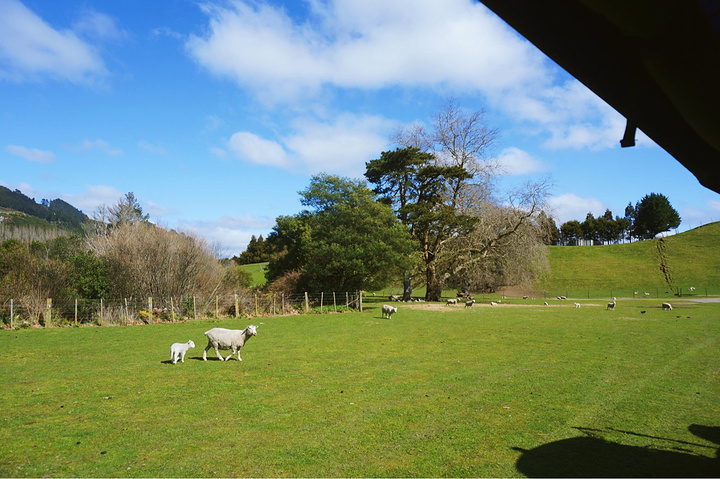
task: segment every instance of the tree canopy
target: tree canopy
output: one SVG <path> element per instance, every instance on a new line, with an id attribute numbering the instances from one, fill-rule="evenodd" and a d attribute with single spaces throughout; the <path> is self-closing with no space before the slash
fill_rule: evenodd
<path id="1" fill-rule="evenodd" d="M 413 244 L 406 230 L 394 215 L 390 207 L 375 200 L 375 196 L 363 181 L 324 174 L 312 176 L 310 184 L 300 195 L 302 204 L 309 208 L 293 216 L 282 216 L 277 218 L 276 223 L 266 241 L 275 252 L 269 263 L 267 276 L 269 281 L 276 281 L 287 275 L 297 274 L 295 291 L 348 291 L 381 289 L 400 277 L 401 272 L 408 266 L 409 256 L 413 249 Z"/>

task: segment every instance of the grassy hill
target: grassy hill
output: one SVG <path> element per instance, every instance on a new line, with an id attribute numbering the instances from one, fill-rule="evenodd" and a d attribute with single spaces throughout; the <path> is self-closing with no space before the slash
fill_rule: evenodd
<path id="1" fill-rule="evenodd" d="M 535 285 L 537 291 L 576 297 L 595 296 L 608 296 L 611 289 L 616 296 L 631 296 L 636 292 L 643 296 L 645 292 L 664 297 L 669 290 L 660 268 L 658 245 L 659 239 L 624 244 L 587 247 L 574 247 L 552 246 L 547 249 L 551 271 L 550 275 Z M 716 222 L 679 234 L 664 238 L 666 263 L 674 280 L 674 285 L 682 290 L 683 294 L 720 294 L 720 222 Z M 690 286 L 696 288 L 694 292 L 689 291 Z"/>

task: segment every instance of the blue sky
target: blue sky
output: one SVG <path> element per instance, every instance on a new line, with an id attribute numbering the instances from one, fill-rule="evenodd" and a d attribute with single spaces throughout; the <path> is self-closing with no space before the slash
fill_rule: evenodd
<path id="1" fill-rule="evenodd" d="M 132 190 L 154 223 L 199 234 L 228 257 L 242 252 L 252 235 L 267 235 L 278 216 L 300 212 L 298 194 L 319 171 L 361 178 L 366 161 L 393 147 L 388 138 L 398 126 L 428 122 L 448 96 L 468 110 L 485 109 L 487 123 L 502 133 L 491 157 L 506 167 L 499 184 L 503 190 L 526 181 L 549 178 L 553 184 L 549 205 L 557 224 L 610 210 L 617 215 L 649 193 L 664 193 L 683 218 L 680 232 L 720 218 L 720 196 L 701 186 L 691 173 L 639 131 L 637 147 L 620 149 L 625 120 L 479 3 L 468 0 L 309 0 L 305 1 L 79 0 L 0 0 L 0 184 L 37 199 L 64 199 L 90 215 L 102 204 L 110 205 Z"/>

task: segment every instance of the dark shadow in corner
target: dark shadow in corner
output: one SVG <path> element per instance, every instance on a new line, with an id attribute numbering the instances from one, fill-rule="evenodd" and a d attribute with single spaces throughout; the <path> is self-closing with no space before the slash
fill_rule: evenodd
<path id="1" fill-rule="evenodd" d="M 720 457 L 710 458 L 694 454 L 686 446 L 690 446 L 717 449 L 712 446 L 649 436 L 625 431 L 607 430 L 657 439 L 665 439 L 676 444 L 671 450 L 625 445 L 605 440 L 597 435 L 603 431 L 584 428 L 575 428 L 587 435 L 545 444 L 529 450 L 513 448 L 523 453 L 516 463 L 516 470 L 529 477 L 720 477 Z M 711 427 L 691 424 L 689 431 L 703 439 L 720 444 L 720 427 Z"/>

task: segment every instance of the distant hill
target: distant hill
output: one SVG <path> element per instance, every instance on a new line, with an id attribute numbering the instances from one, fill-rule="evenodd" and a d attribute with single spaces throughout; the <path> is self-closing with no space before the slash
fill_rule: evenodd
<path id="1" fill-rule="evenodd" d="M 613 295 L 627 297 L 636 293 L 639 298 L 647 291 L 651 295 L 665 295 L 669 289 L 660 268 L 660 258 L 658 250 L 658 239 L 622 244 L 598 246 L 548 246 L 548 257 L 551 270 L 550 274 L 535 285 L 535 291 L 549 293 L 549 296 L 564 295 L 577 297 L 601 295 L 608 296 L 612 290 Z M 720 294 L 720 222 L 714 222 L 686 232 L 663 238 L 665 260 L 676 287 L 681 289 L 684 295 Z"/>
<path id="2" fill-rule="evenodd" d="M 19 190 L 12 190 L 0 185 L 0 219 L 4 227 L 18 227 L 49 228 L 58 227 L 69 230 L 82 231 L 82 225 L 90 219 L 80 210 L 61 199 L 45 200 L 39 203 L 25 195 Z"/>

